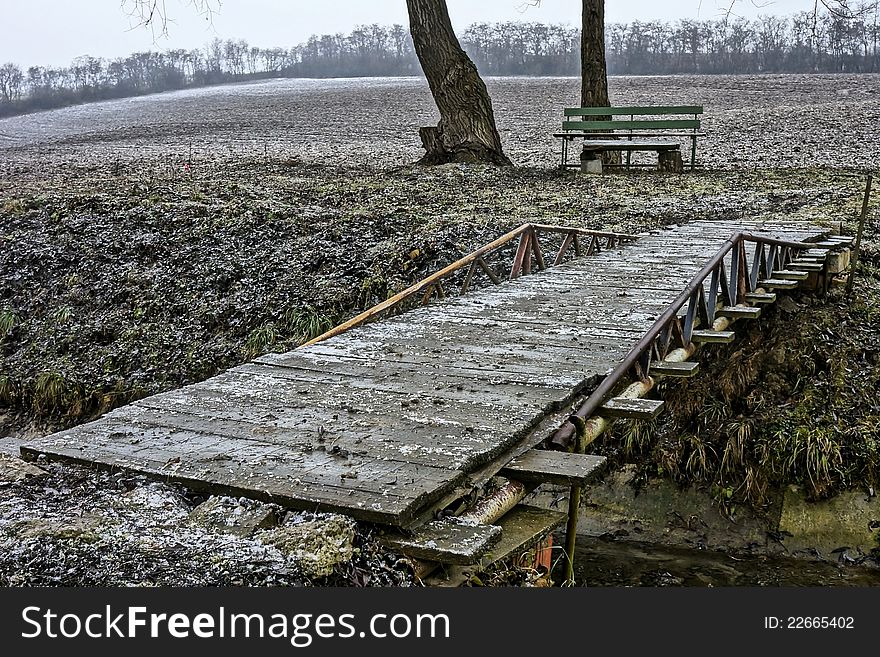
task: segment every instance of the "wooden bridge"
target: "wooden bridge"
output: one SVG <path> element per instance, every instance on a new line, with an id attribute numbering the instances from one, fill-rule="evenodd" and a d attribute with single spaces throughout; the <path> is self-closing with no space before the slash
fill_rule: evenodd
<path id="1" fill-rule="evenodd" d="M 295 509 L 339 512 L 386 527 L 388 542 L 425 563 L 486 564 L 539 539 L 566 520 L 566 515 L 516 504 L 542 481 L 570 485 L 575 512 L 581 485 L 600 470 L 604 460 L 582 452 L 614 417 L 650 418 L 662 410 L 662 401 L 645 399 L 658 376 L 692 376 L 698 368 L 692 357 L 700 344 L 733 341 L 732 321 L 758 318 L 761 305 L 774 302 L 779 291 L 825 287 L 831 274 L 826 255 L 850 242 L 819 227 L 796 223 L 695 222 L 638 236 L 526 224 L 330 333 L 290 353 L 270 354 L 197 384 L 147 398 L 111 412 L 96 421 L 23 445 L 21 454 L 136 471 L 211 493 L 257 498 Z M 474 506 L 479 491 L 500 472 L 509 482 Z M 569 549 L 573 540 L 576 512 L 569 515 Z"/>

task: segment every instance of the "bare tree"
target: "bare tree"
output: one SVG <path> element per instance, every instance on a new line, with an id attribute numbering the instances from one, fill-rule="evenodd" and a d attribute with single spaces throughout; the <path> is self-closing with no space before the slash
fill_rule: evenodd
<path id="1" fill-rule="evenodd" d="M 426 150 L 422 163 L 479 162 L 508 165 L 510 161 L 503 152 L 488 91 L 475 66 L 461 47 L 453 31 L 445 0 L 406 0 L 410 21 L 410 28 L 416 53 L 440 113 L 440 123 L 435 127 L 420 128 L 420 135 Z M 122 5 L 136 20 L 163 33 L 167 32 L 168 17 L 165 0 L 122 0 Z M 188 0 L 189 4 L 208 17 L 220 4 L 220 0 Z"/>
<path id="2" fill-rule="evenodd" d="M 581 96 L 581 103 L 583 107 L 597 107 L 610 105 L 608 90 L 607 75 L 604 9 L 605 0 L 582 0 L 581 62 L 582 67 L 581 72 L 582 81 Z"/>
<path id="3" fill-rule="evenodd" d="M 424 127 L 419 130 L 426 153 L 421 162 L 428 164 L 452 162 L 477 162 L 507 165 L 512 164 L 503 152 L 500 137 L 496 127 L 492 104 L 487 89 L 474 64 L 462 48 L 453 30 L 445 0 L 406 0 L 414 47 L 440 114 L 440 121 L 436 127 Z"/>

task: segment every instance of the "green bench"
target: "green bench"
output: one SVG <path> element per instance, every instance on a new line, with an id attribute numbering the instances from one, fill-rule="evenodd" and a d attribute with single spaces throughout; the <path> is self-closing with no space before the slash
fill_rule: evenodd
<path id="1" fill-rule="evenodd" d="M 703 106 L 630 106 L 626 107 L 585 107 L 565 108 L 561 132 L 554 133 L 554 137 L 562 139 L 562 153 L 561 168 L 582 166 L 581 162 L 569 163 L 569 142 L 576 139 L 583 140 L 584 148 L 581 159 L 599 161 L 593 170 L 601 172 L 601 155 L 607 151 L 617 151 L 626 152 L 625 168 L 630 169 L 632 151 L 653 151 L 658 153 L 658 165 L 661 170 L 682 171 L 681 144 L 678 138 L 689 138 L 691 142 L 689 169 L 695 170 L 697 138 L 705 135 L 700 129 Z M 645 137 L 661 138 L 647 141 Z"/>

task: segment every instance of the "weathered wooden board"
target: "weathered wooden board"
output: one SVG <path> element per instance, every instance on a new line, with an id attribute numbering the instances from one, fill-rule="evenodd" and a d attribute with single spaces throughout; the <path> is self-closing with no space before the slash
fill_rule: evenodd
<path id="1" fill-rule="evenodd" d="M 655 418 L 661 411 L 664 405 L 663 400 L 658 400 L 639 398 L 631 398 L 618 397 L 607 400 L 598 410 L 597 414 L 608 417 L 648 420 Z"/>
<path id="2" fill-rule="evenodd" d="M 379 537 L 386 545 L 410 557 L 430 561 L 439 561 L 444 563 L 466 565 L 476 563 L 489 548 L 500 540 L 503 528 L 495 525 L 474 525 L 462 523 L 453 518 L 429 522 L 420 528 L 411 536 L 389 532 Z"/>
<path id="3" fill-rule="evenodd" d="M 505 559 L 517 557 L 531 549 L 566 521 L 567 514 L 541 508 L 520 504 L 515 507 L 496 524 L 502 529 L 500 540 L 483 555 L 476 564 L 466 565 L 453 565 L 446 567 L 427 578 L 424 582 L 427 586 L 450 587 L 459 586 L 469 581 L 472 577 L 496 563 Z"/>
<path id="4" fill-rule="evenodd" d="M 509 463 L 502 469 L 501 474 L 510 478 L 528 482 L 564 484 L 568 485 L 585 483 L 599 474 L 607 464 L 607 459 L 601 456 L 532 449 Z"/>
<path id="5" fill-rule="evenodd" d="M 696 375 L 699 370 L 699 366 L 698 362 L 692 361 L 675 362 L 669 361 L 655 361 L 650 364 L 649 371 L 651 375 L 659 375 L 682 378 L 690 378 Z"/>

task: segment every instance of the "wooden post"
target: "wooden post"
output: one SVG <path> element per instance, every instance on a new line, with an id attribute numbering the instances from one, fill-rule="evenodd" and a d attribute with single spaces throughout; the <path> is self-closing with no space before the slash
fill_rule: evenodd
<path id="1" fill-rule="evenodd" d="M 873 176 L 869 173 L 867 177 L 866 185 L 860 218 L 860 221 L 855 244 L 853 250 L 852 261 L 850 267 L 850 275 L 847 282 L 846 291 L 846 295 L 850 296 L 852 292 L 855 273 L 858 263 L 861 242 L 866 221 L 871 191 Z"/>

